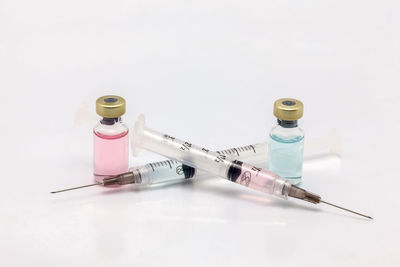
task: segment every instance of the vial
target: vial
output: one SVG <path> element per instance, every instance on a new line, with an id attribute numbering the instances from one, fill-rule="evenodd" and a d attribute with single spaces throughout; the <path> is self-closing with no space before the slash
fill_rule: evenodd
<path id="1" fill-rule="evenodd" d="M 101 182 L 103 178 L 107 176 L 120 174 L 128 171 L 129 159 L 129 141 L 128 128 L 122 121 L 121 116 L 125 113 L 126 105 L 124 98 L 113 95 L 108 95 L 97 98 L 96 105 L 96 113 L 103 118 L 93 129 L 94 143 L 93 149 L 94 177 L 96 182 Z"/>
<path id="2" fill-rule="evenodd" d="M 296 185 L 300 183 L 302 178 L 302 168 L 304 144 L 304 132 L 298 125 L 298 120 L 303 116 L 303 103 L 298 100 L 290 98 L 284 98 L 275 101 L 273 114 L 277 117 L 277 125 L 270 130 L 269 137 L 269 160 L 268 167 L 270 171 L 288 179 L 291 183 Z"/>

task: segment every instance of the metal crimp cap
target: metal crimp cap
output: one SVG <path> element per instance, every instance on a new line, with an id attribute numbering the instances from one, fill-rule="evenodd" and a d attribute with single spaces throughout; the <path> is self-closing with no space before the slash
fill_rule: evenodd
<path id="1" fill-rule="evenodd" d="M 294 121 L 300 119 L 303 115 L 303 103 L 300 101 L 296 99 L 290 98 L 283 98 L 275 101 L 274 105 L 274 109 L 273 113 L 278 119 L 286 121 Z"/>
<path id="2" fill-rule="evenodd" d="M 96 100 L 96 113 L 101 116 L 105 118 L 117 118 L 121 116 L 125 113 L 126 109 L 126 104 L 125 99 L 119 96 L 113 95 L 108 95 L 100 97 Z"/>

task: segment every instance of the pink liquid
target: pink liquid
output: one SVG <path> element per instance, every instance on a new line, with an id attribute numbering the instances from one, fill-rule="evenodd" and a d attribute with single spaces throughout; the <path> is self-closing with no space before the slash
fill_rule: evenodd
<path id="1" fill-rule="evenodd" d="M 104 177 L 107 176 L 114 175 L 126 172 L 129 167 L 129 138 L 128 131 L 122 133 L 117 135 L 111 136 L 107 135 L 103 135 L 94 131 L 94 177 L 97 182 L 101 182 Z"/>
<path id="2" fill-rule="evenodd" d="M 255 189 L 255 190 L 271 194 L 273 194 L 275 185 L 275 180 L 279 178 L 279 176 L 275 174 L 247 164 L 243 163 L 241 167 L 241 171 L 238 178 L 235 182 L 248 187 Z"/>

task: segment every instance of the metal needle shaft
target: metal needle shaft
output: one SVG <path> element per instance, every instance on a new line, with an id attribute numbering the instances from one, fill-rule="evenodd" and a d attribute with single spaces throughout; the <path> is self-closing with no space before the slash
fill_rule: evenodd
<path id="1" fill-rule="evenodd" d="M 94 183 L 96 184 L 92 184 L 76 187 L 70 188 L 57 191 L 50 192 L 53 193 L 58 193 L 68 191 L 82 188 L 89 187 L 97 185 L 101 185 L 103 183 Z"/>
<path id="2" fill-rule="evenodd" d="M 345 208 L 331 203 L 321 200 L 321 201 L 319 202 L 324 203 L 328 205 L 330 205 L 337 208 L 350 212 L 356 214 L 360 216 L 362 216 L 369 219 L 373 219 L 372 217 L 356 212 Z"/>

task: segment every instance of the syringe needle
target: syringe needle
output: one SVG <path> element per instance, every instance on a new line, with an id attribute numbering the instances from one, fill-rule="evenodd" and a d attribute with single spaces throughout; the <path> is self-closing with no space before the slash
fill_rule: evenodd
<path id="1" fill-rule="evenodd" d="M 350 212 L 356 214 L 360 216 L 362 216 L 369 219 L 373 219 L 372 217 L 356 212 L 345 208 L 331 203 L 321 200 L 319 201 L 322 203 L 326 203 L 324 204 L 330 205 L 337 208 Z"/>
<path id="2" fill-rule="evenodd" d="M 57 191 L 50 192 L 53 193 L 58 193 L 68 191 L 82 188 L 89 187 L 97 185 L 101 185 L 103 183 L 94 183 L 96 184 L 92 184 L 76 187 L 70 188 Z"/>

